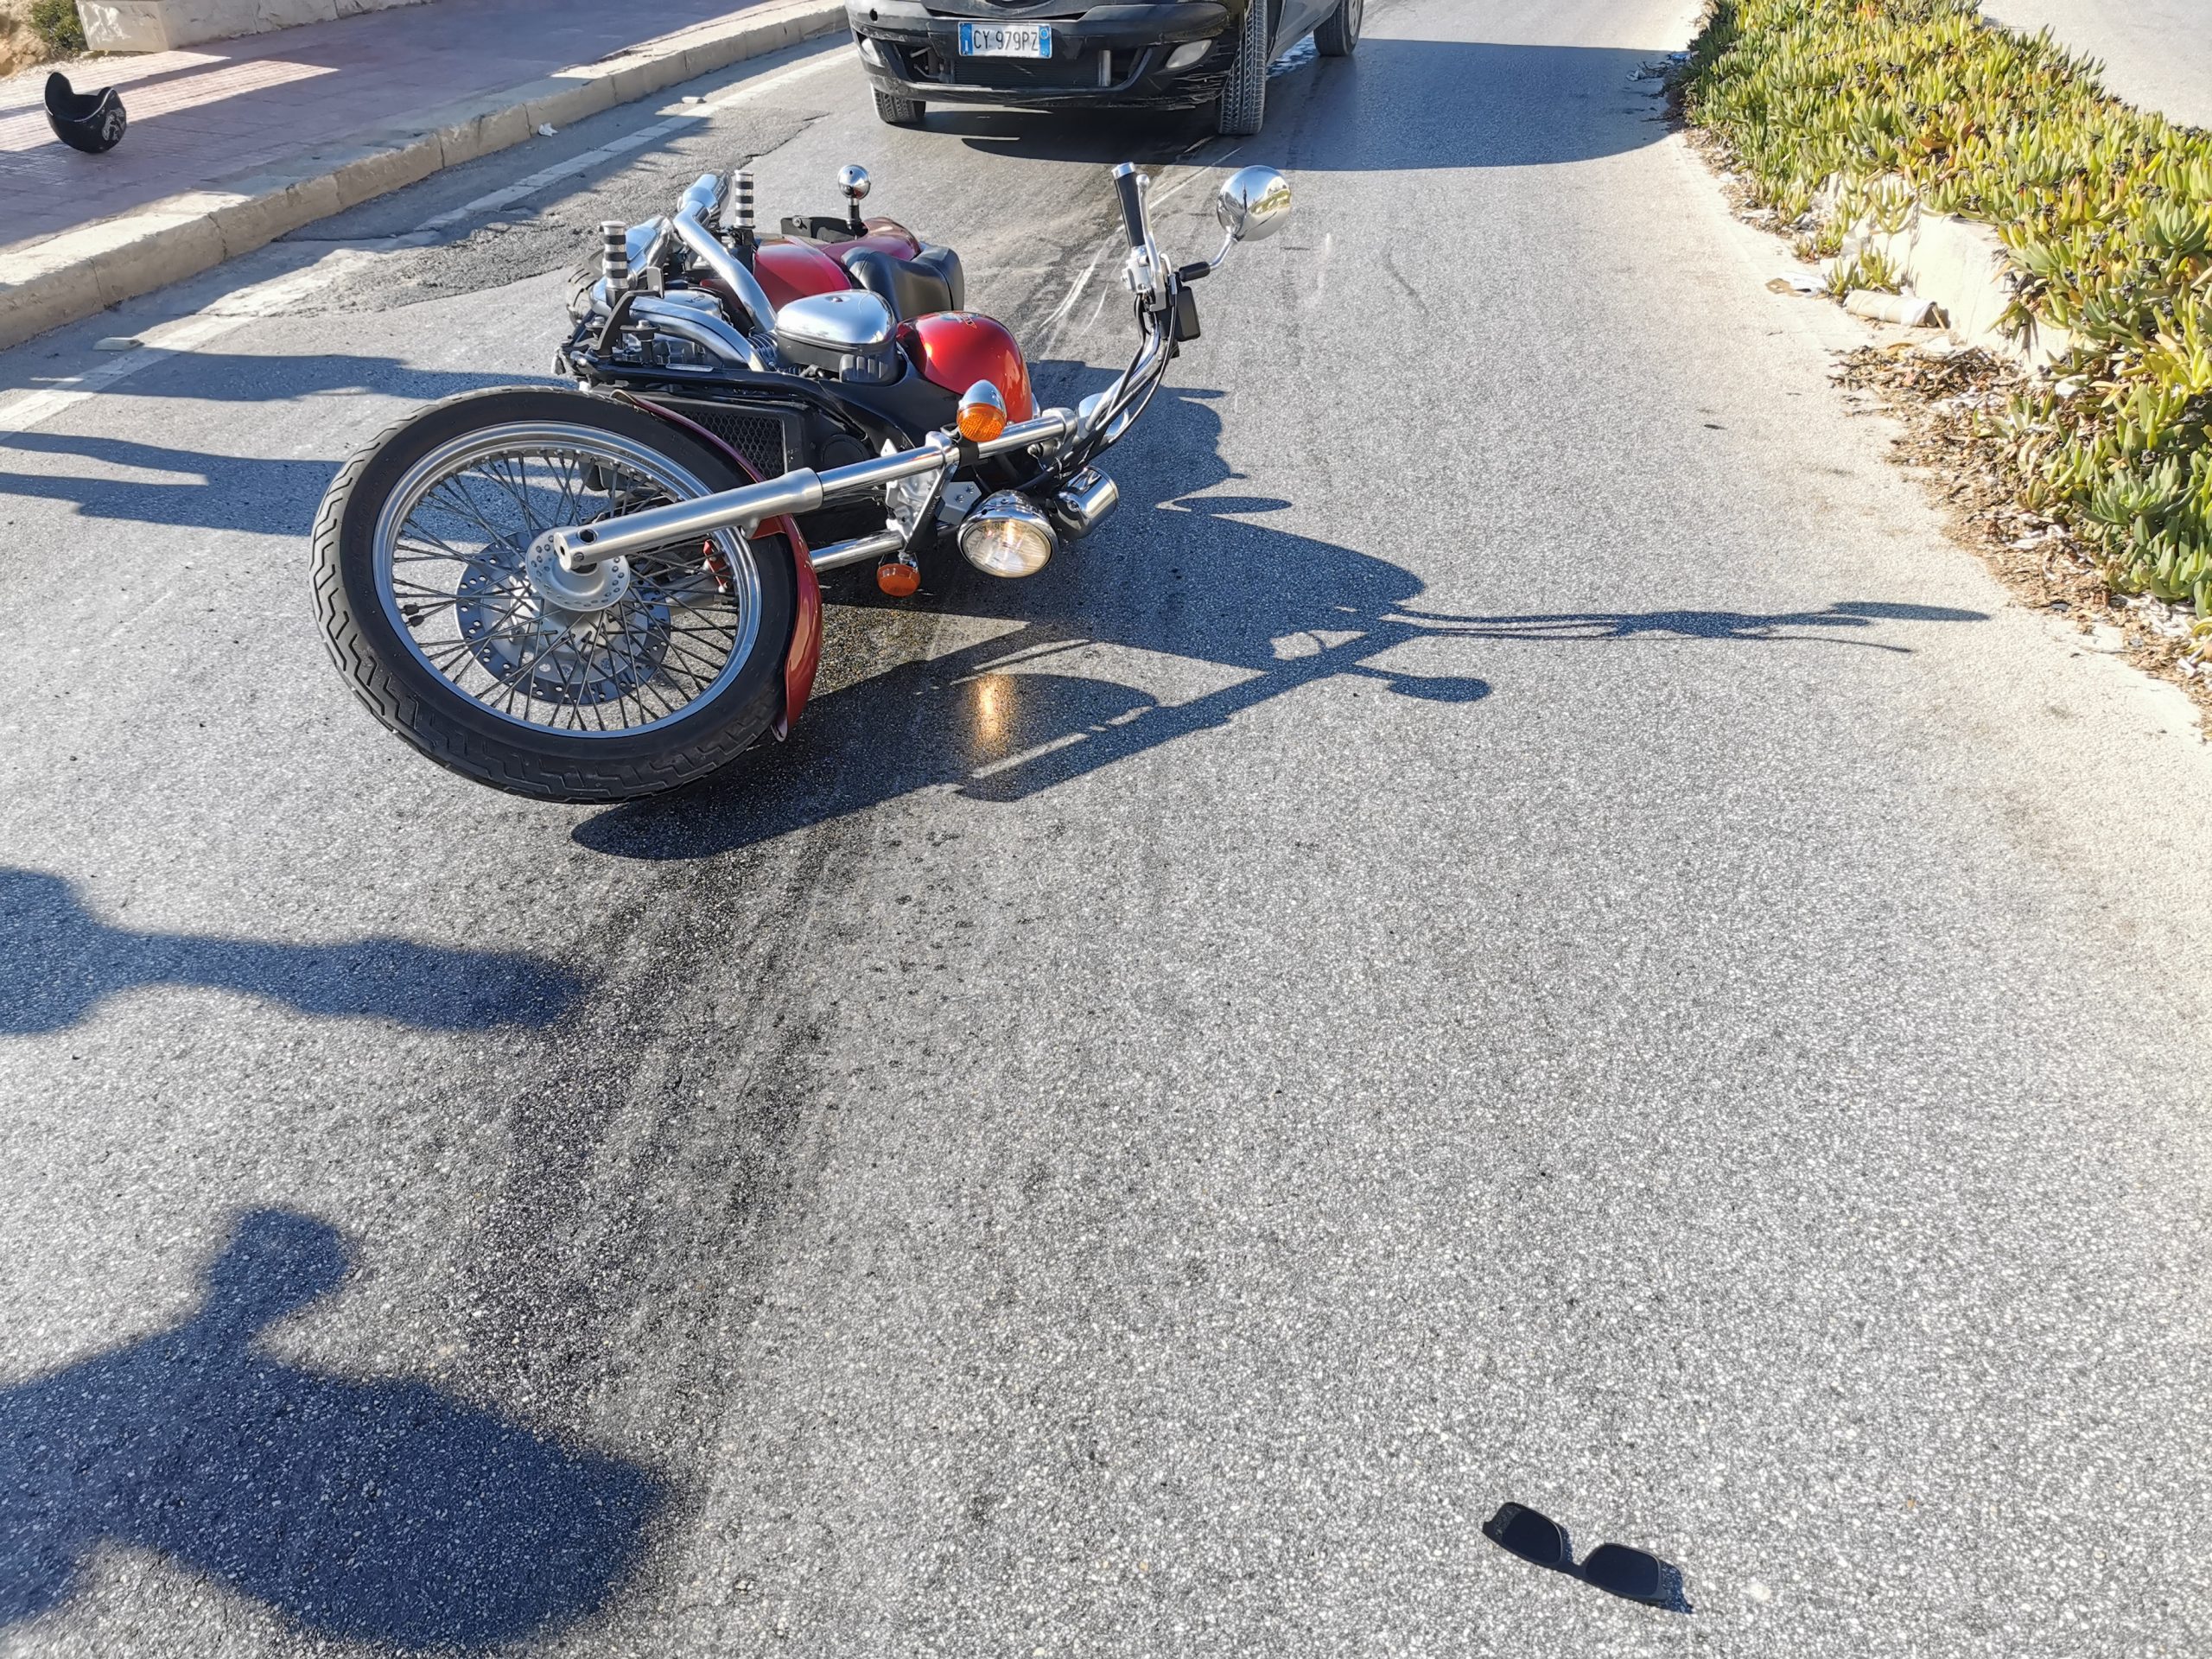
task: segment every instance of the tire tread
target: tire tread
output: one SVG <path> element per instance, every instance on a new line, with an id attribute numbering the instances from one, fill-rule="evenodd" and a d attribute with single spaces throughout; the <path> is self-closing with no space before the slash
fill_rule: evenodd
<path id="1" fill-rule="evenodd" d="M 1271 22 L 1268 0 L 1249 0 L 1242 22 L 1237 52 L 1220 96 L 1217 115 L 1217 129 L 1222 136 L 1249 137 L 1261 132 L 1264 122 L 1268 71 L 1271 57 Z"/>
<path id="2" fill-rule="evenodd" d="M 582 804 L 612 803 L 679 788 L 731 762 L 753 745 L 781 709 L 781 640 L 788 636 L 791 617 L 781 618 L 781 633 L 771 639 L 772 617 L 764 615 L 760 651 L 774 651 L 779 668 L 763 689 L 695 741 L 658 755 L 607 759 L 596 764 L 552 759 L 484 735 L 446 715 L 395 672 L 353 607 L 344 577 L 346 558 L 344 531 L 347 506 L 371 467 L 409 428 L 456 404 L 499 396 L 497 391 L 465 393 L 396 421 L 345 464 L 325 493 L 313 524 L 311 563 L 315 607 L 331 660 L 375 720 L 433 762 L 455 773 L 501 790 L 543 800 Z M 790 556 L 779 537 L 756 543 L 766 558 Z M 544 388 L 507 388 L 503 391 L 543 392 Z"/>

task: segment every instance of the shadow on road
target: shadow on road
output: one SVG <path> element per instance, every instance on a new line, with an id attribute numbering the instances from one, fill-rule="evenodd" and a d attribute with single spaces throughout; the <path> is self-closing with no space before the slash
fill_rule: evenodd
<path id="1" fill-rule="evenodd" d="M 67 882 L 47 874 L 0 866 L 0 1036 L 61 1031 L 84 1019 L 105 997 L 151 984 L 209 987 L 273 1000 L 310 1014 L 381 1019 L 429 1030 L 474 1030 L 509 1026 L 543 1027 L 560 1018 L 586 989 L 583 980 L 564 969 L 527 956 L 439 948 L 395 938 L 372 938 L 340 944 L 302 945 L 131 931 L 109 925 L 88 912 Z"/>
<path id="2" fill-rule="evenodd" d="M 1662 52 L 1370 37 L 1349 60 L 1319 60 L 1310 37 L 1285 52 L 1272 68 L 1268 119 L 1262 135 L 1244 139 L 1217 138 L 1211 110 L 1179 112 L 1103 111 L 1071 119 L 1068 115 L 944 105 L 930 111 L 925 124 L 979 151 L 1032 160 L 1108 164 L 1128 159 L 1150 164 L 1187 159 L 1200 166 L 1235 150 L 1243 160 L 1265 159 L 1297 173 L 1529 167 L 1584 162 L 1656 144 L 1668 131 L 1654 102 L 1630 91 L 1628 82 Z"/>
<path id="3" fill-rule="evenodd" d="M 574 840 L 601 853 L 649 860 L 694 859 L 760 842 L 928 787 L 951 785 L 971 800 L 1016 801 L 1203 730 L 1313 682 L 1350 676 L 1421 702 L 1468 707 L 1491 695 L 1483 677 L 1406 672 L 1384 660 L 1395 649 L 1422 641 L 1633 642 L 1642 640 L 1843 643 L 1903 652 L 1904 645 L 1857 637 L 1885 620 L 1973 621 L 1982 613 L 1914 605 L 1850 601 L 1813 611 L 1765 613 L 1708 610 L 1479 615 L 1421 608 L 1424 583 L 1408 570 L 1368 554 L 1249 521 L 1289 505 L 1269 497 L 1188 494 L 1146 509 L 1129 501 L 1099 537 L 1022 583 L 975 575 L 949 550 L 931 565 L 931 596 L 945 611 L 1019 624 L 988 639 L 829 691 L 811 702 L 789 744 L 755 750 L 715 779 L 665 798 L 608 809 L 576 826 Z M 1211 391 L 1169 389 L 1154 402 L 1142 441 L 1201 489 L 1235 480 L 1217 450 L 1221 429 Z M 1182 702 L 1163 703 L 1137 687 L 1083 671 L 1101 646 L 1201 661 L 1238 672 L 1233 683 Z M 1052 363 L 1039 374 L 1056 400 L 1080 392 L 1082 370 Z"/>
<path id="4" fill-rule="evenodd" d="M 347 1250 L 334 1228 L 306 1217 L 271 1210 L 246 1217 L 208 1272 L 206 1306 L 185 1325 L 0 1393 L 0 1625 L 33 1617 L 67 1600 L 85 1554 L 103 1541 L 157 1551 L 327 1636 L 420 1650 L 512 1642 L 569 1622 L 600 1607 L 633 1564 L 662 1488 L 644 1469 L 563 1444 L 412 1380 L 360 1381 L 309 1371 L 258 1354 L 253 1344 L 267 1328 L 335 1289 L 348 1271 Z"/>
<path id="5" fill-rule="evenodd" d="M 264 403 L 321 394 L 375 392 L 412 404 L 477 389 L 538 380 L 541 377 L 422 369 L 388 358 L 346 354 L 269 354 L 181 351 L 132 375 L 123 395 L 132 397 L 175 397 L 198 402 Z M 26 434 L 9 434 L 3 447 L 36 448 Z M 1 386 L 41 384 L 7 380 Z"/>
<path id="6" fill-rule="evenodd" d="M 0 456 L 10 451 L 79 458 L 113 470 L 88 474 L 0 470 L 0 495 L 74 503 L 82 518 L 295 536 L 305 529 L 340 462 L 323 460 L 281 460 L 179 449 L 117 436 L 34 429 L 0 437 Z M 279 404 L 319 395 L 372 391 L 409 404 L 529 379 L 532 377 L 418 370 L 386 359 L 346 356 L 237 356 L 191 353 L 136 375 L 125 384 L 128 396 Z M 168 475 L 156 479 L 130 476 L 132 472 Z"/>
<path id="7" fill-rule="evenodd" d="M 308 522 L 339 465 L 328 461 L 278 461 L 180 450 L 122 439 L 34 432 L 11 435 L 6 447 L 28 451 L 75 455 L 111 467 L 171 474 L 159 482 L 130 476 L 0 472 L 0 494 L 72 503 L 83 518 L 185 527 L 284 534 Z"/>

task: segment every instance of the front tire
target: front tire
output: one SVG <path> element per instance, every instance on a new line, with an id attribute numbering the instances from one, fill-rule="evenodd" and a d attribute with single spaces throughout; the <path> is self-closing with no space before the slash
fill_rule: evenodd
<path id="1" fill-rule="evenodd" d="M 1273 54 L 1268 0 L 1249 0 L 1239 30 L 1237 51 L 1218 102 L 1217 116 L 1217 132 L 1224 136 L 1251 136 L 1261 132 L 1264 119 L 1268 70 Z"/>
<path id="2" fill-rule="evenodd" d="M 334 480 L 317 513 L 313 537 L 314 591 L 333 658 L 377 721 L 436 763 L 479 782 L 536 799 L 601 803 L 633 798 L 689 784 L 735 759 L 783 709 L 782 663 L 797 612 L 793 564 L 785 543 L 722 533 L 603 563 L 594 587 L 528 556 L 537 533 L 741 486 L 748 480 L 715 451 L 643 410 L 603 397 L 556 389 L 508 388 L 450 397 L 399 422 L 353 458 Z"/>
<path id="3" fill-rule="evenodd" d="M 923 124 L 926 109 L 925 100 L 904 97 L 876 90 L 874 93 L 875 109 L 881 122 L 896 127 L 914 128 Z"/>
<path id="4" fill-rule="evenodd" d="M 1360 36 L 1364 0 L 1340 0 L 1337 9 L 1314 29 L 1314 40 L 1319 54 L 1336 58 L 1349 57 L 1356 50 Z"/>

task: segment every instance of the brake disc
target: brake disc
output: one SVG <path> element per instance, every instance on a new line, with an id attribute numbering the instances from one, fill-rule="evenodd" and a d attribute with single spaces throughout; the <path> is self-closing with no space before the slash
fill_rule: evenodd
<path id="1" fill-rule="evenodd" d="M 545 601 L 524 574 L 520 559 L 500 558 L 497 565 L 473 563 L 458 582 L 456 616 L 462 639 L 474 659 L 493 677 L 537 701 L 587 706 L 618 701 L 659 675 L 665 664 L 670 635 L 668 608 L 626 596 L 603 608 L 576 612 Z"/>

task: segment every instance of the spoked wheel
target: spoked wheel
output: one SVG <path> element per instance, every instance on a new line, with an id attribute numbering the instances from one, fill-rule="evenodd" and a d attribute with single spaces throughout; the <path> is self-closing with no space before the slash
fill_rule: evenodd
<path id="1" fill-rule="evenodd" d="M 440 764 L 510 791 L 550 799 L 605 802 L 678 786 L 723 765 L 758 738 L 781 710 L 781 660 L 792 626 L 795 587 L 788 549 L 723 532 L 569 572 L 531 545 L 546 529 L 588 524 L 742 485 L 725 458 L 645 412 L 581 392 L 514 388 L 447 400 L 400 423 L 347 466 L 327 494 L 315 526 L 315 582 L 334 656 L 377 719 Z"/>

